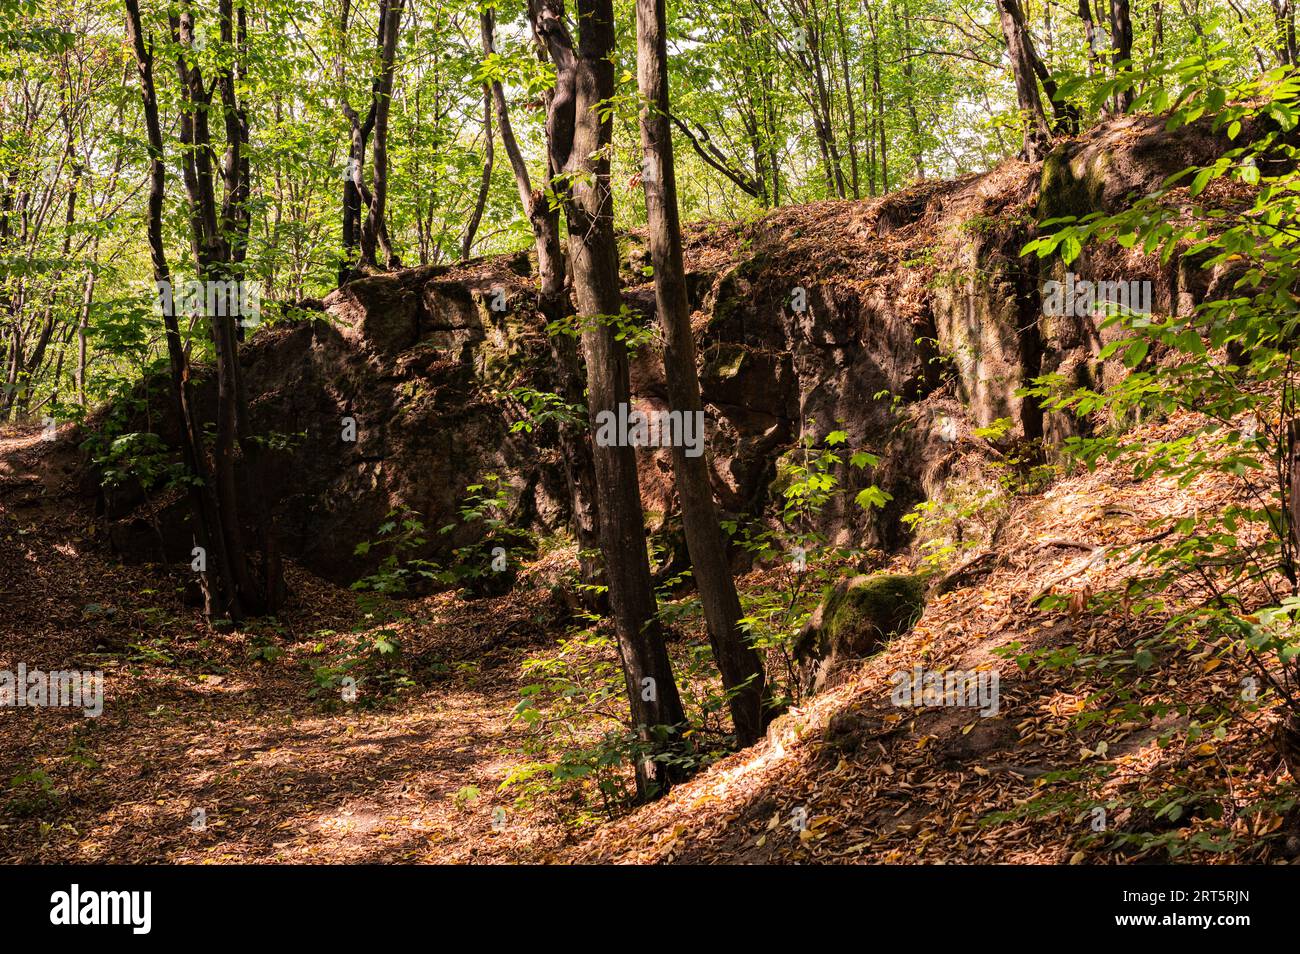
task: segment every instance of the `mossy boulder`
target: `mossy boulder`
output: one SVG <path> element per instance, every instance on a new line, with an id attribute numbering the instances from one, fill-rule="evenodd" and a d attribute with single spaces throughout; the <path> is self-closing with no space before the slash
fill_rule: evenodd
<path id="1" fill-rule="evenodd" d="M 1070 216 L 1082 216 L 1103 207 L 1107 172 L 1111 162 L 1110 154 L 1103 150 L 1083 150 L 1076 152 L 1067 145 L 1057 148 L 1045 158 L 1041 174 L 1037 215 L 1039 221 Z"/>
<path id="2" fill-rule="evenodd" d="M 830 676 L 842 663 L 871 655 L 885 642 L 910 630 L 925 609 L 926 581 L 921 575 L 879 573 L 871 575 L 860 575 L 838 583 L 814 612 L 795 645 L 795 655 L 804 678 L 805 687 L 812 693 L 826 688 Z"/>

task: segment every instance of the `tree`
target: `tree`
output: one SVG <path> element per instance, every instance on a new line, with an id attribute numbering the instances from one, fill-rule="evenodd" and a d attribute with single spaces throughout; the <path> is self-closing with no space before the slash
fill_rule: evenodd
<path id="1" fill-rule="evenodd" d="M 654 270 L 657 309 L 664 334 L 664 365 L 670 408 L 703 419 L 703 413 L 683 261 L 670 121 L 664 0 L 638 0 L 636 12 L 638 80 L 641 97 L 640 129 L 644 159 L 642 178 L 647 210 L 649 246 Z M 764 675 L 757 652 L 747 644 L 739 621 L 742 615 L 710 486 L 708 452 L 692 457 L 680 443 L 672 448 L 676 484 L 694 580 L 699 591 L 713 652 L 730 698 L 730 707 L 737 736 L 742 745 L 752 744 L 764 730 Z"/>
<path id="2" fill-rule="evenodd" d="M 481 223 L 490 193 L 495 154 L 492 115 L 493 106 L 491 88 L 484 84 L 483 125 L 484 144 L 482 177 L 476 201 L 465 227 L 461 242 L 461 258 L 469 258 L 474 245 L 475 236 Z M 490 17 L 490 11 L 485 11 L 484 16 Z"/>
<path id="3" fill-rule="evenodd" d="M 560 211 L 543 190 L 534 190 L 526 162 L 515 134 L 501 79 L 493 74 L 487 83 L 496 111 L 501 140 L 514 176 L 520 204 L 532 232 L 538 264 L 538 307 L 548 324 L 557 329 L 571 312 L 569 297 L 565 287 L 566 269 L 560 233 Z M 580 575 L 585 585 L 588 603 L 594 609 L 604 605 L 598 596 L 604 580 L 596 555 L 600 547 L 594 465 L 589 431 L 576 419 L 566 414 L 557 423 L 571 505 L 574 533 L 579 549 Z M 568 407 L 579 407 L 584 400 L 583 372 L 575 339 L 564 333 L 548 335 L 557 392 Z M 495 67 L 496 60 L 494 15 L 491 7 L 485 7 L 480 13 L 480 33 L 485 61 Z M 539 55 L 547 55 L 537 19 L 533 20 Z M 551 151 L 547 149 L 548 185 L 553 181 Z M 538 16 L 541 8 L 530 5 L 530 18 Z"/>
<path id="4" fill-rule="evenodd" d="M 355 274 L 355 266 L 349 261 L 352 253 L 359 249 L 359 265 L 374 267 L 377 262 L 377 250 L 383 250 L 387 267 L 395 267 L 398 263 L 388 235 L 386 214 L 388 175 L 387 135 L 397 47 L 404 0 L 379 0 L 375 45 L 379 72 L 372 78 L 369 108 L 364 119 L 349 103 L 346 92 L 346 58 L 352 0 L 341 0 L 335 66 L 341 108 L 349 124 L 349 150 L 344 180 L 342 238 L 344 258 L 339 275 L 340 284 Z M 364 174 L 368 142 L 373 131 L 375 138 L 372 175 L 374 191 L 366 186 Z"/>
<path id="5" fill-rule="evenodd" d="M 194 479 L 188 482 L 195 541 L 207 558 L 199 577 L 207 616 L 240 610 L 220 525 L 220 513 L 213 483 L 205 459 L 199 422 L 194 414 L 190 385 L 190 370 L 174 307 L 175 297 L 170 294 L 171 278 L 164 244 L 162 218 L 165 187 L 163 144 L 153 69 L 153 44 L 145 39 L 137 0 L 125 0 L 127 15 L 127 38 L 135 54 L 149 151 L 148 237 L 155 281 L 161 304 L 171 372 L 171 395 L 180 426 L 184 463 Z"/>
<path id="6" fill-rule="evenodd" d="M 388 190 L 388 128 L 394 82 L 396 52 L 405 0 L 380 0 L 379 31 L 380 64 L 372 98 L 372 114 L 374 118 L 373 186 L 361 235 L 360 258 L 362 265 L 376 267 L 376 250 L 383 251 L 386 267 L 391 269 L 399 265 L 388 235 L 386 209 Z"/>
<path id="7" fill-rule="evenodd" d="M 236 442 L 254 474 L 260 471 L 260 450 L 250 430 L 238 356 L 235 298 L 230 283 L 242 280 L 242 264 L 247 234 L 248 165 L 241 148 L 247 136 L 247 120 L 237 99 L 233 67 L 224 67 L 218 81 L 228 136 L 222 172 L 224 194 L 219 207 L 215 194 L 216 154 L 208 122 L 213 87 L 206 83 L 196 54 L 194 17 L 187 7 L 168 14 L 182 96 L 180 137 L 184 149 L 181 164 L 188 200 L 190 241 L 199 278 L 224 296 L 205 295 L 208 325 L 214 348 L 217 384 L 216 423 L 210 466 L 203 441 L 203 428 L 189 396 L 189 360 L 181 341 L 174 294 L 162 233 L 162 215 L 165 184 L 164 155 L 151 45 L 145 43 L 137 2 L 128 7 L 128 36 L 136 56 L 150 153 L 149 246 L 165 325 L 175 408 L 181 425 L 183 457 L 192 477 L 190 490 L 197 546 L 202 549 L 202 576 L 206 613 L 241 620 L 247 615 L 274 611 L 285 595 L 273 528 L 259 497 L 254 504 L 261 536 L 260 578 L 245 543 L 244 510 L 236 474 Z M 218 10 L 222 43 L 235 47 L 236 59 L 245 34 L 237 29 L 231 0 L 221 0 Z"/>
<path id="8" fill-rule="evenodd" d="M 613 120 L 602 107 L 613 96 L 615 26 L 612 0 L 578 0 L 579 44 L 575 52 L 560 0 L 532 0 L 533 27 L 544 41 L 558 73 L 546 123 L 552 168 L 564 178 L 563 204 L 568 221 L 569 256 L 587 371 L 589 417 L 594 430 L 602 412 L 613 413 L 631 401 L 627 350 L 612 324 L 623 314 L 608 157 Z M 654 760 L 672 748 L 673 736 L 685 717 L 659 621 L 650 572 L 635 453 L 631 446 L 597 446 L 594 453 L 600 536 L 615 631 L 620 650 L 634 726 L 651 757 L 637 764 L 638 790 L 644 797 L 661 790 L 680 776 L 672 763 Z"/>
<path id="9" fill-rule="evenodd" d="M 1037 81 L 1037 56 L 1017 0 L 996 0 L 1000 25 L 1008 50 L 1017 99 L 1025 123 L 1022 156 L 1031 162 L 1042 158 L 1051 133 L 1039 93 Z"/>
<path id="10" fill-rule="evenodd" d="M 1133 31 L 1130 13 L 1129 0 L 1109 0 L 1109 16 L 1112 52 L 1112 62 L 1116 75 L 1126 71 L 1131 72 L 1132 63 Z M 1133 103 L 1134 93 L 1131 86 L 1124 85 L 1117 90 L 1112 101 L 1112 108 L 1117 113 L 1127 112 Z"/>

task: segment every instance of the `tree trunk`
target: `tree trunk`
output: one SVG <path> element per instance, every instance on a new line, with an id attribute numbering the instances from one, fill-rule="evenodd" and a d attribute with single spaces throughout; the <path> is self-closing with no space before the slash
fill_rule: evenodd
<path id="1" fill-rule="evenodd" d="M 871 124 L 868 128 L 868 140 L 872 145 L 873 159 L 869 193 L 875 196 L 875 168 L 878 164 L 880 171 L 880 195 L 887 195 L 889 190 L 886 130 L 884 120 L 883 90 L 880 58 L 879 39 L 876 14 L 868 2 L 865 7 L 871 39 L 872 53 L 872 75 L 871 98 L 873 113 Z M 878 134 L 878 152 L 876 145 Z"/>
<path id="2" fill-rule="evenodd" d="M 501 82 L 490 83 L 502 145 L 512 168 L 522 208 L 532 230 L 538 261 L 538 306 L 549 326 L 564 320 L 572 311 L 565 285 L 566 268 L 560 236 L 559 213 L 542 193 L 533 191 L 526 163 L 516 139 Z M 571 503 L 574 535 L 579 549 L 580 577 L 586 588 L 581 596 L 585 605 L 594 612 L 606 612 L 609 604 L 604 594 L 605 580 L 599 557 L 600 542 L 593 456 L 589 431 L 576 421 L 562 420 L 556 425 Z M 581 406 L 585 400 L 583 372 L 575 339 L 569 334 L 547 335 L 554 365 L 556 392 L 568 406 Z M 479 16 L 484 56 L 495 53 L 493 12 L 489 6 Z M 546 47 L 540 44 L 539 55 L 545 55 Z"/>
<path id="3" fill-rule="evenodd" d="M 609 321 L 622 310 L 608 155 L 613 116 L 600 117 L 600 107 L 614 95 L 614 17 L 612 0 L 578 0 L 580 40 L 576 57 L 559 0 L 533 0 L 535 28 L 546 43 L 558 75 L 547 126 L 553 168 L 569 176 L 570 189 L 563 199 L 569 226 L 569 252 L 588 375 L 588 409 L 593 432 L 603 413 L 617 414 L 618 407 L 630 402 L 628 356 Z M 674 748 L 672 737 L 685 718 L 665 644 L 652 586 L 634 448 L 627 446 L 596 446 L 594 452 L 600 535 L 613 618 L 635 730 L 650 756 L 637 764 L 638 789 L 643 797 L 657 794 L 681 776 L 676 767 L 652 758 Z"/>
<path id="4" fill-rule="evenodd" d="M 236 465 L 236 444 L 243 453 L 252 484 L 258 484 L 261 451 L 249 431 L 239 358 L 238 310 L 232 298 L 217 299 L 215 282 L 229 294 L 231 283 L 244 282 L 242 263 L 248 235 L 248 161 L 242 146 L 247 136 L 247 120 L 237 98 L 234 67 L 222 67 L 215 88 L 207 83 L 197 62 L 188 54 L 194 43 L 194 16 L 188 9 L 168 15 L 174 41 L 177 45 L 177 73 L 182 91 L 181 108 L 182 171 L 189 200 L 191 241 L 198 278 L 207 285 L 204 303 L 216 305 L 215 312 L 207 315 L 213 345 L 217 387 L 216 422 L 212 451 L 211 492 L 215 502 L 208 528 L 210 543 L 221 545 L 225 611 L 234 621 L 277 609 L 284 590 L 274 539 L 274 528 L 260 496 L 250 506 L 261 542 L 262 577 L 256 575 L 245 540 L 244 511 Z M 220 89 L 227 140 L 222 175 L 225 192 L 219 208 L 216 198 L 216 156 L 209 125 L 213 88 Z M 220 0 L 219 11 L 223 44 L 236 42 L 233 0 Z M 245 32 L 241 22 L 235 53 L 237 62 L 242 57 Z"/>
<path id="5" fill-rule="evenodd" d="M 483 127 L 484 135 L 484 157 L 480 186 L 475 205 L 465 229 L 461 243 L 461 259 L 469 258 L 478 228 L 483 216 L 490 190 L 494 161 L 493 127 L 492 120 L 492 92 L 485 84 L 484 91 Z"/>
<path id="6" fill-rule="evenodd" d="M 1300 590 L 1300 535 L 1300 419 L 1292 417 L 1287 423 L 1286 442 L 1286 501 L 1287 541 L 1284 547 L 1284 570 L 1292 586 L 1293 595 Z"/>
<path id="7" fill-rule="evenodd" d="M 657 308 L 664 333 L 664 366 L 670 409 L 704 421 L 683 262 L 669 112 L 664 0 L 637 0 L 638 81 L 642 102 L 640 125 L 644 157 L 642 181 L 646 200 L 649 244 L 654 271 Z M 739 621 L 743 615 L 731 572 L 710 484 L 707 452 L 691 457 L 681 442 L 675 442 L 672 451 L 678 493 L 693 576 L 701 598 L 713 652 L 730 698 L 730 707 L 739 743 L 747 746 L 760 738 L 764 729 L 764 676 L 758 654 L 747 642 Z"/>
<path id="8" fill-rule="evenodd" d="M 911 16 L 905 4 L 901 14 L 896 4 L 890 4 L 895 24 L 909 53 L 903 57 L 902 68 L 905 81 L 904 97 L 912 139 L 912 147 L 911 152 L 915 176 L 918 181 L 925 180 L 925 174 L 921 128 L 916 102 L 915 83 L 915 72 L 911 50 L 913 49 Z"/>
<path id="9" fill-rule="evenodd" d="M 346 82 L 345 65 L 345 53 L 351 8 L 351 0 L 342 0 L 338 24 L 339 48 L 335 62 L 336 82 L 340 91 L 342 112 L 349 122 L 349 145 L 344 177 L 342 200 L 342 234 L 343 256 L 339 264 L 338 283 L 342 285 L 354 275 L 357 263 L 354 258 L 360 247 L 362 234 L 363 210 L 369 207 L 370 195 L 364 184 L 364 166 L 368 141 L 375 123 L 377 102 L 372 92 L 370 105 L 365 120 L 351 107 L 343 90 Z M 382 48 L 385 21 L 382 15 L 384 7 L 381 0 L 381 14 L 376 32 L 376 47 L 377 55 Z"/>
<path id="10" fill-rule="evenodd" d="M 845 27 L 841 0 L 835 0 L 835 11 L 838 30 L 837 43 L 848 116 L 848 130 L 847 145 L 850 168 L 850 182 L 853 198 L 860 199 L 859 162 L 857 144 L 857 117 L 847 52 L 848 36 Z"/>
<path id="11" fill-rule="evenodd" d="M 1019 107 L 1023 115 L 1025 126 L 1022 156 L 1029 161 L 1036 161 L 1044 157 L 1050 138 L 1050 130 L 1039 93 L 1035 67 L 1037 59 L 1017 0 L 996 0 L 1001 28 L 1008 49 Z"/>
<path id="12" fill-rule="evenodd" d="M 1113 49 L 1112 62 L 1116 78 L 1122 73 L 1132 71 L 1132 58 L 1133 30 L 1131 21 L 1129 0 L 1110 0 L 1109 10 L 1110 14 L 1111 45 Z M 1116 93 L 1113 100 L 1113 108 L 1116 113 L 1125 113 L 1131 108 L 1134 97 L 1133 89 L 1125 89 Z"/>
<path id="13" fill-rule="evenodd" d="M 1100 44 L 1099 40 L 1100 32 L 1094 19 L 1091 6 L 1092 0 L 1078 0 L 1078 14 L 1083 24 L 1086 47 L 1086 63 L 1088 76 L 1094 76 L 1099 70 L 1099 52 Z"/>
<path id="14" fill-rule="evenodd" d="M 398 264 L 389 240 L 386 219 L 386 206 L 388 175 L 387 131 L 394 80 L 396 51 L 405 0 L 381 0 L 380 11 L 381 56 L 380 75 L 375 85 L 374 102 L 373 189 L 365 222 L 362 231 L 360 259 L 363 265 L 377 266 L 377 251 L 383 252 L 386 268 L 395 268 Z"/>
<path id="15" fill-rule="evenodd" d="M 223 542 L 217 528 L 219 524 L 218 508 L 202 445 L 201 430 L 192 410 L 189 381 L 189 366 L 181 340 L 174 304 L 163 236 L 162 221 L 165 184 L 163 145 L 153 73 L 152 44 L 145 43 L 137 0 L 126 0 L 128 40 L 134 51 L 140 82 L 150 161 L 147 232 L 155 281 L 160 293 L 172 384 L 172 397 L 181 431 L 182 454 L 187 468 L 195 478 L 188 486 L 195 542 L 206 554 L 206 569 L 198 574 L 203 595 L 205 614 L 211 617 L 227 612 L 231 602 L 230 574 Z"/>

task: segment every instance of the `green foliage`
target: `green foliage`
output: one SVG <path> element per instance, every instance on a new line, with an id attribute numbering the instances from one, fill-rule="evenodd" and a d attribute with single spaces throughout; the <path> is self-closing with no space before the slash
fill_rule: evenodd
<path id="1" fill-rule="evenodd" d="M 573 807 L 564 811 L 570 824 L 581 826 L 622 813 L 635 804 L 636 792 L 630 766 L 650 759 L 688 771 L 698 770 L 729 753 L 728 736 L 723 720 L 729 696 L 717 688 L 718 678 L 707 639 L 672 646 L 674 672 L 681 688 L 688 723 L 667 730 L 679 737 L 671 747 L 645 743 L 627 723 L 626 686 L 615 640 L 587 628 L 559 641 L 557 650 L 524 661 L 523 674 L 528 679 L 513 715 L 529 728 L 524 750 L 532 759 L 510 773 L 500 788 L 526 801 L 563 795 Z"/>
<path id="2" fill-rule="evenodd" d="M 376 571 L 352 584 L 361 618 L 345 637 L 328 630 L 318 635 L 337 638 L 335 651 L 320 663 L 307 663 L 313 683 L 308 695 L 332 705 L 342 701 L 366 706 L 377 705 L 414 685 L 403 659 L 399 628 L 410 620 L 395 598 L 408 594 L 420 581 L 435 579 L 435 565 L 414 555 L 425 545 L 424 526 L 417 512 L 394 508 L 377 529 L 375 539 L 357 544 L 356 554 L 363 557 L 378 549 L 386 552 Z M 326 652 L 327 643 L 317 643 L 317 654 Z"/>
<path id="3" fill-rule="evenodd" d="M 511 423 L 511 433 L 525 432 L 531 434 L 537 428 L 549 425 L 563 426 L 570 425 L 584 425 L 586 421 L 586 407 L 579 404 L 569 404 L 558 394 L 529 387 L 518 387 L 505 392 L 508 396 L 523 405 L 526 411 L 526 416 Z"/>
<path id="4" fill-rule="evenodd" d="M 1133 572 L 1122 590 L 1093 596 L 1094 612 L 1130 612 L 1141 620 L 1160 621 L 1156 634 L 1112 653 L 1083 653 L 1072 647 L 1021 654 L 1016 660 L 1028 671 L 1057 668 L 1105 680 L 1079 718 L 1085 724 L 1150 723 L 1173 711 L 1186 720 L 1160 735 L 1160 743 L 1213 752 L 1233 727 L 1255 728 L 1260 707 L 1300 713 L 1297 685 L 1300 630 L 1291 450 L 1299 425 L 1295 347 L 1300 324 L 1293 293 L 1300 278 L 1300 252 L 1294 239 L 1300 220 L 1298 153 L 1291 140 L 1300 85 L 1289 71 L 1277 69 L 1249 79 L 1234 78 L 1233 60 L 1221 43 L 1181 62 L 1163 79 L 1175 87 L 1148 88 L 1139 99 L 1156 109 L 1172 106 L 1166 125 L 1171 129 L 1197 121 L 1223 138 L 1224 150 L 1212 163 L 1173 174 L 1154 193 L 1113 214 L 1061 219 L 1023 251 L 1071 263 L 1089 243 L 1112 242 L 1185 267 L 1230 269 L 1235 281 L 1228 293 L 1185 314 L 1151 317 L 1114 311 L 1102 323 L 1114 335 L 1100 357 L 1120 359 L 1129 372 L 1103 391 L 1070 386 L 1057 376 L 1047 376 L 1025 391 L 1050 409 L 1092 419 L 1094 426 L 1065 445 L 1070 457 L 1088 466 L 1119 463 L 1139 479 L 1162 479 L 1184 489 L 1209 482 L 1234 489 L 1233 501 L 1216 510 L 1170 519 L 1129 552 Z M 1138 807 L 1172 823 L 1194 808 L 1199 820 L 1194 834 L 1145 830 L 1109 833 L 1105 839 L 1136 851 L 1161 850 L 1173 859 L 1191 850 L 1218 852 L 1235 847 L 1243 831 L 1220 816 L 1230 793 L 1174 788 Z M 1182 700 L 1167 675 L 1189 656 L 1211 667 L 1230 661 L 1251 671 L 1241 694 L 1194 705 Z M 1129 431 L 1130 421 L 1180 420 L 1183 424 L 1167 438 Z M 1256 813 L 1276 807 L 1266 799 L 1245 806 Z M 1060 597 L 1047 597 L 1042 606 L 1062 609 Z M 1104 775 L 1112 770 L 1104 762 L 1090 770 Z"/>
<path id="5" fill-rule="evenodd" d="M 670 3 L 668 23 L 678 190 L 683 219 L 753 220 L 765 209 L 789 203 L 882 195 L 922 178 L 948 177 L 986 169 L 1017 149 L 1022 126 L 992 5 L 969 9 L 950 0 L 905 0 L 883 5 L 760 4 L 752 0 Z M 1 13 L 0 81 L 12 109 L 0 123 L 0 149 L 12 222 L 0 244 L 0 291 L 9 321 L 22 331 L 11 393 L 0 396 L 0 418 L 49 410 L 58 420 L 83 415 L 123 381 L 134 382 L 163 351 L 159 317 L 149 303 L 152 268 L 144 227 L 147 156 L 137 76 L 125 69 L 121 10 L 86 0 L 9 3 Z M 238 277 L 260 283 L 270 319 L 333 289 L 344 254 L 339 237 L 339 208 L 350 127 L 341 102 L 365 115 L 379 66 L 372 11 L 352 6 L 346 26 L 304 0 L 249 3 L 246 43 L 223 40 L 212 4 L 193 6 L 197 43 L 177 44 L 162 6 L 143 5 L 144 26 L 158 63 L 197 65 L 209 77 L 234 64 L 249 128 L 250 223 Z M 495 1 L 495 53 L 482 54 L 478 0 L 431 4 L 413 0 L 402 22 L 387 145 L 387 231 L 402 263 L 437 265 L 455 259 L 485 171 L 489 190 L 472 254 L 517 251 L 532 239 L 494 119 L 495 161 L 487 171 L 482 85 L 499 81 L 533 189 L 554 207 L 565 182 L 546 179 L 544 105 L 556 81 L 554 65 L 537 55 L 521 0 Z M 1092 64 L 1078 17 L 1056 18 L 1035 41 L 1060 94 L 1090 121 L 1120 90 L 1133 89 L 1138 111 L 1180 106 L 1181 77 L 1193 60 L 1216 77 L 1226 102 L 1235 102 L 1236 85 L 1266 68 L 1262 59 L 1283 46 L 1268 6 L 1210 4 L 1160 18 L 1159 40 L 1139 27 L 1131 62 Z M 615 92 L 599 110 L 614 126 L 610 160 L 616 222 L 621 229 L 644 223 L 644 205 L 635 198 L 641 169 L 632 8 L 623 0 L 616 4 Z M 164 239 L 176 281 L 193 277 L 188 201 L 177 168 L 182 97 L 174 71 L 154 69 L 168 170 L 163 212 Z M 622 313 L 610 318 L 633 350 L 646 342 L 649 326 Z M 207 330 L 185 322 L 181 332 L 197 358 L 210 351 Z M 966 227 L 981 234 L 1000 228 L 998 220 L 976 215 Z M 210 122 L 217 156 L 227 147 L 224 122 Z M 1150 24 L 1155 10 L 1143 1 L 1134 5 L 1134 23 Z M 76 378 L 82 326 L 88 354 L 85 381 Z M 44 77 L 46 96 L 32 95 L 30 78 Z M 1196 175 L 1198 191 L 1222 173 Z M 1285 118 L 1289 105 L 1275 102 L 1272 114 Z M 1041 12 L 1035 2 L 1025 12 L 1033 23 Z M 47 319 L 52 333 L 36 354 Z M 370 154 L 362 178 L 374 183 Z"/>
<path id="6" fill-rule="evenodd" d="M 843 574 L 845 567 L 861 560 L 864 555 L 855 549 L 832 545 L 818 528 L 821 513 L 845 494 L 844 475 L 877 467 L 880 458 L 866 451 L 847 452 L 847 433 L 834 429 L 819 439 L 811 426 L 796 446 L 779 460 L 773 492 L 778 494 L 775 527 L 724 521 L 724 529 L 759 562 L 778 566 L 776 584 L 742 592 L 743 625 L 752 644 L 766 655 L 769 686 L 779 704 L 798 704 L 802 692 L 794 658 L 794 645 L 824 592 Z M 854 494 L 854 503 L 863 510 L 885 506 L 893 497 L 871 483 Z"/>
<path id="7" fill-rule="evenodd" d="M 548 324 L 547 331 L 550 335 L 564 334 L 576 338 L 586 331 L 596 327 L 605 327 L 613 330 L 616 340 L 622 342 L 630 355 L 634 355 L 641 347 L 656 340 L 658 336 L 658 327 L 656 323 L 633 311 L 624 303 L 617 314 L 581 316 L 575 314 Z"/>
<path id="8" fill-rule="evenodd" d="M 1107 390 L 1064 389 L 1056 378 L 1045 378 L 1029 391 L 1053 409 L 1083 416 L 1108 414 L 1113 421 L 1186 413 L 1196 425 L 1179 437 L 1159 441 L 1118 432 L 1071 439 L 1066 450 L 1087 465 L 1113 460 L 1131 467 L 1135 478 L 1167 477 L 1184 486 L 1217 476 L 1242 485 L 1247 500 L 1216 513 L 1174 522 L 1172 539 L 1152 543 L 1142 556 L 1151 573 L 1132 594 L 1155 608 L 1165 605 L 1159 597 L 1189 575 L 1209 590 L 1216 629 L 1237 635 L 1252 653 L 1264 648 L 1280 653 L 1278 644 L 1259 645 L 1256 625 L 1246 620 L 1254 582 L 1262 584 L 1287 619 L 1293 615 L 1297 576 L 1296 535 L 1292 527 L 1288 459 L 1290 442 L 1298 424 L 1294 346 L 1300 323 L 1291 292 L 1300 277 L 1300 253 L 1290 234 L 1299 221 L 1297 151 L 1284 136 L 1294 124 L 1292 106 L 1300 87 L 1291 75 L 1280 70 L 1228 87 L 1220 85 L 1214 64 L 1195 59 L 1181 65 L 1182 88 L 1168 126 L 1204 119 L 1235 143 L 1214 164 L 1173 174 L 1159 191 L 1116 214 L 1067 223 L 1025 249 L 1041 255 L 1057 251 L 1069 262 L 1085 241 L 1113 241 L 1170 259 L 1176 255 L 1206 268 L 1231 265 L 1239 274 L 1231 297 L 1205 302 L 1189 314 L 1157 318 L 1112 314 L 1104 322 L 1125 332 L 1105 347 L 1100 357 L 1120 356 L 1131 372 Z M 1232 174 L 1240 186 L 1210 202 L 1194 201 L 1212 180 Z M 1247 141 L 1239 139 L 1246 123 L 1255 132 Z M 1277 171 L 1261 178 L 1260 167 Z M 1279 655 L 1288 670 L 1293 660 Z"/>
<path id="9" fill-rule="evenodd" d="M 354 552 L 356 556 L 366 556 L 376 549 L 386 551 L 376 572 L 353 583 L 351 588 L 358 593 L 363 610 L 370 610 L 378 599 L 405 594 L 419 581 L 436 579 L 436 564 L 411 555 L 426 545 L 425 528 L 419 514 L 413 511 L 394 508 L 388 513 L 384 522 L 376 529 L 376 539 L 357 543 Z"/>
<path id="10" fill-rule="evenodd" d="M 5 811 L 15 817 L 28 817 L 42 814 L 57 807 L 63 798 L 52 778 L 43 768 L 33 768 L 25 772 L 18 773 L 9 780 L 9 787 L 11 794 L 5 805 Z"/>
<path id="11" fill-rule="evenodd" d="M 441 527 L 438 533 L 446 535 L 469 528 L 474 535 L 473 542 L 453 549 L 454 563 L 436 575 L 440 582 L 463 587 L 473 591 L 494 577 L 504 574 L 511 575 L 524 557 L 534 550 L 534 541 L 527 531 L 512 525 L 508 518 L 510 486 L 496 474 L 488 473 L 481 478 L 481 482 L 468 485 L 458 515 L 461 521 Z"/>

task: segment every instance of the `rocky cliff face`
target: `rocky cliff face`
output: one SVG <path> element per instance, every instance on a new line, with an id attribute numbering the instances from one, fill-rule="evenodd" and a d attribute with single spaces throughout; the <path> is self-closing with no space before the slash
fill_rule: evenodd
<path id="1" fill-rule="evenodd" d="M 888 548 L 904 542 L 901 514 L 939 490 L 956 462 L 988 448 L 971 430 L 1009 417 L 1015 437 L 1059 442 L 1077 424 L 1042 412 L 1015 390 L 1043 373 L 1058 372 L 1082 385 L 1102 383 L 1115 372 L 1095 360 L 1108 335 L 1095 315 L 1044 313 L 1045 283 L 1069 280 L 1062 268 L 1018 255 L 1044 217 L 1114 209 L 1129 195 L 1149 192 L 1167 176 L 1216 153 L 1211 135 L 1194 127 L 1171 135 L 1152 120 L 1127 119 L 1060 146 L 1042 165 L 1009 161 L 988 174 L 924 183 L 883 198 L 784 208 L 753 222 L 696 224 L 686 235 L 686 252 L 716 492 L 728 513 L 761 515 L 769 502 L 780 459 L 806 433 L 845 429 L 851 445 L 883 456 L 875 472 L 845 469 L 846 504 L 822 517 L 839 541 Z M 511 497 L 511 522 L 545 532 L 565 525 L 566 494 L 552 429 L 511 430 L 526 414 L 513 388 L 549 386 L 546 329 L 534 309 L 528 258 L 522 254 L 367 278 L 335 291 L 315 314 L 262 329 L 246 348 L 246 377 L 255 429 L 280 435 L 267 484 L 249 490 L 270 497 L 287 554 L 328 578 L 351 582 L 372 564 L 353 552 L 395 507 L 419 512 L 431 531 L 454 523 L 467 487 L 493 472 L 520 490 Z M 190 550 L 183 504 L 148 501 L 130 486 L 101 494 L 117 546 L 127 557 L 178 560 Z M 1187 309 L 1213 289 L 1217 276 L 1120 250 L 1086 256 L 1071 267 L 1080 280 L 1148 282 L 1155 314 Z M 668 452 L 644 448 L 641 461 L 642 496 L 655 528 L 668 526 L 674 506 Z M 624 239 L 625 301 L 642 322 L 652 322 L 653 291 L 643 247 L 635 233 Z M 650 343 L 633 360 L 633 389 L 639 409 L 666 409 L 661 360 Z M 851 505 L 853 492 L 874 481 L 895 497 L 885 511 L 866 513 Z M 429 556 L 468 542 L 458 530 L 430 536 Z M 210 383 L 202 382 L 200 399 L 211 401 Z"/>

